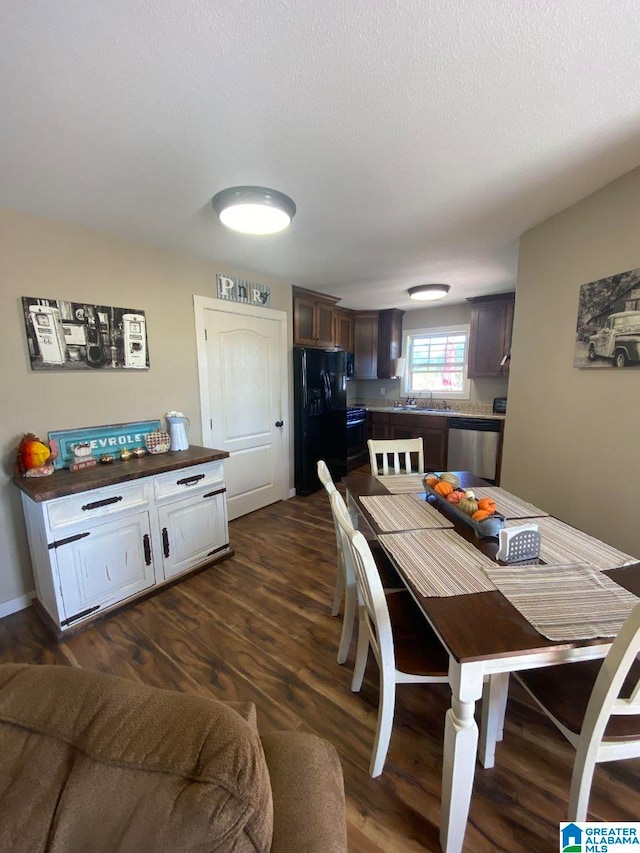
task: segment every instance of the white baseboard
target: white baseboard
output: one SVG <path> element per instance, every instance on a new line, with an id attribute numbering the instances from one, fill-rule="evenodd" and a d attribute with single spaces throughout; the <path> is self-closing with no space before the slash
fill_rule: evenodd
<path id="1" fill-rule="evenodd" d="M 35 590 L 7 602 L 0 603 L 0 618 L 7 616 L 24 609 L 28 607 L 31 601 L 35 596 Z"/>
<path id="2" fill-rule="evenodd" d="M 289 490 L 289 498 L 292 498 L 296 496 L 296 490 L 297 489 L 293 488 Z"/>

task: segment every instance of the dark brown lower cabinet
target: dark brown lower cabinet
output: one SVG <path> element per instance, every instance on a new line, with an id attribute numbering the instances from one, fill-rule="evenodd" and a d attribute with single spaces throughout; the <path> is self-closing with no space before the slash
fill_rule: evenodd
<path id="1" fill-rule="evenodd" d="M 423 439 L 425 471 L 441 471 L 445 469 L 446 465 L 447 437 L 447 418 L 442 416 L 391 414 L 389 418 L 389 439 L 407 439 L 419 437 Z"/>
<path id="2" fill-rule="evenodd" d="M 396 414 L 380 412 L 369 412 L 368 417 L 369 437 L 375 440 L 402 439 L 422 438 L 424 447 L 425 467 L 426 471 L 445 471 L 447 446 L 447 417 L 438 416 L 403 414 Z"/>
<path id="3" fill-rule="evenodd" d="M 389 438 L 389 420 L 390 416 L 388 413 L 376 412 L 368 412 L 368 437 L 375 440 L 384 440 Z"/>

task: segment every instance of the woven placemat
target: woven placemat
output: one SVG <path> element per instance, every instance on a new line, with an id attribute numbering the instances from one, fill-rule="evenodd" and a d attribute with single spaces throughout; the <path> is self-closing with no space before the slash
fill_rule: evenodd
<path id="1" fill-rule="evenodd" d="M 420 474 L 398 474 L 396 475 L 380 475 L 376 477 L 380 483 L 384 485 L 391 494 L 417 493 L 424 491 L 423 479 L 424 475 Z"/>
<path id="2" fill-rule="evenodd" d="M 424 597 L 444 597 L 490 591 L 496 588 L 482 569 L 494 567 L 495 563 L 452 530 L 421 531 L 381 535 L 378 540 L 403 573 Z"/>
<path id="3" fill-rule="evenodd" d="M 496 567 L 486 570 L 488 576 L 502 593 L 539 633 L 551 640 L 558 641 L 568 641 L 616 636 L 629 614 L 640 601 L 636 596 L 621 587 L 588 563 L 572 563 L 574 564 L 517 567 Z"/>
<path id="4" fill-rule="evenodd" d="M 544 516 L 549 516 L 547 512 L 499 487 L 474 487 L 473 490 L 477 499 L 484 497 L 488 497 L 495 501 L 498 513 L 508 519 L 517 519 L 534 518 Z"/>
<path id="5" fill-rule="evenodd" d="M 413 529 L 452 528 L 454 524 L 428 503 L 417 499 L 415 495 L 402 495 L 374 496 L 362 496 L 360 499 L 364 507 L 371 515 L 380 529 L 386 532 L 415 530 Z"/>
<path id="6" fill-rule="evenodd" d="M 561 564 L 584 561 L 598 569 L 605 570 L 619 567 L 637 562 L 637 559 L 557 519 L 548 517 L 535 520 L 542 538 L 540 557 L 547 564 Z M 506 521 L 506 527 L 514 526 L 517 522 Z"/>

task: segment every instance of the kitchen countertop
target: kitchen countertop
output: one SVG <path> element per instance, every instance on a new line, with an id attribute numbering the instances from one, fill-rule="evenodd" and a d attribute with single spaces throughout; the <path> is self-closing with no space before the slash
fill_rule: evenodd
<path id="1" fill-rule="evenodd" d="M 394 414 L 410 414 L 427 415 L 439 417 L 457 418 L 468 418 L 496 420 L 505 420 L 505 414 L 498 414 L 494 413 L 482 414 L 442 409 L 428 409 L 420 407 L 401 407 L 367 406 L 367 411 Z"/>
<path id="2" fill-rule="evenodd" d="M 48 476 L 35 478 L 13 477 L 14 484 L 35 502 L 40 502 L 141 478 L 200 464 L 221 460 L 230 455 L 225 451 L 191 445 L 186 451 L 176 451 L 158 454 L 148 454 L 140 459 L 133 458 L 125 462 L 117 460 L 107 465 L 99 464 L 93 467 L 74 472 L 67 469 L 60 469 Z"/>

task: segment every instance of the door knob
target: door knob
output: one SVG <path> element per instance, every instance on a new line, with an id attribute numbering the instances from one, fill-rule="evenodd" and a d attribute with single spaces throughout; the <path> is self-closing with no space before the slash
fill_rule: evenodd
<path id="1" fill-rule="evenodd" d="M 284 422 L 281 420 L 279 420 L 275 422 L 275 426 L 279 428 L 281 428 L 282 427 Z"/>

